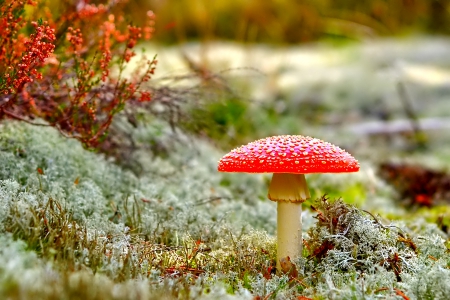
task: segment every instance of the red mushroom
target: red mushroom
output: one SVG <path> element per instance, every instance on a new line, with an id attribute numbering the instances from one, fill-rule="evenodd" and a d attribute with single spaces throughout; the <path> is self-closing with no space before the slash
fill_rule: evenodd
<path id="1" fill-rule="evenodd" d="M 273 173 L 268 192 L 268 199 L 277 202 L 277 241 L 278 245 L 277 256 L 277 267 L 280 271 L 280 260 L 300 256 L 302 252 L 301 203 L 310 197 L 304 174 L 315 173 L 327 173 L 358 172 L 359 164 L 350 154 L 338 147 L 322 140 L 306 136 L 296 135 L 283 135 L 261 139 L 235 149 L 228 153 L 219 161 L 218 170 L 224 172 L 269 173 Z"/>

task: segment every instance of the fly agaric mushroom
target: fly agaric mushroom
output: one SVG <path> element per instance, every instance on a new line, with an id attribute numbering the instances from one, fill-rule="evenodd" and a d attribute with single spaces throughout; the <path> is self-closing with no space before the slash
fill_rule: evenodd
<path id="1" fill-rule="evenodd" d="M 358 162 L 348 153 L 342 149 L 330 143 L 312 137 L 297 135 L 282 135 L 261 139 L 235 149 L 228 153 L 219 161 L 218 168 L 220 172 L 272 173 L 273 174 L 268 193 L 268 199 L 277 202 L 277 269 L 280 270 L 280 263 L 282 259 L 298 257 L 302 252 L 302 224 L 301 219 L 302 203 L 310 197 L 304 174 L 317 173 L 331 173 L 356 172 L 360 169 Z"/>

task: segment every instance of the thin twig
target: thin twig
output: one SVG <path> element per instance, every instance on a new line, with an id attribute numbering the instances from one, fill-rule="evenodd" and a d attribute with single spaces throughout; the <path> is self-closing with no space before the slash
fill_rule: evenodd
<path id="1" fill-rule="evenodd" d="M 222 200 L 220 199 L 228 200 L 231 198 L 227 197 L 215 196 L 217 197 L 211 197 L 207 199 L 203 199 L 198 201 L 194 204 L 196 206 L 205 204 L 216 201 L 217 200 Z"/>
<path id="2" fill-rule="evenodd" d="M 410 98 L 408 94 L 405 86 L 403 82 L 399 81 L 397 84 L 397 88 L 402 105 L 404 110 L 407 117 L 410 121 L 414 136 L 415 142 L 418 148 L 422 149 L 426 148 L 426 136 L 424 132 L 421 128 L 419 123 L 418 118 L 415 112 Z"/>
<path id="3" fill-rule="evenodd" d="M 379 225 L 384 229 L 391 229 L 392 227 L 397 229 L 402 232 L 402 233 L 398 232 L 399 235 L 402 236 L 404 235 L 402 234 L 404 231 L 400 228 L 398 226 L 392 225 L 387 225 L 389 226 L 384 225 L 370 212 L 366 210 L 361 210 L 364 212 L 370 215 L 378 225 Z"/>
<path id="4" fill-rule="evenodd" d="M 51 126 L 50 124 L 38 123 L 36 123 L 13 113 L 8 111 L 4 109 L 2 109 L 2 112 L 6 115 L 14 119 L 25 122 L 32 125 L 39 126 Z"/>

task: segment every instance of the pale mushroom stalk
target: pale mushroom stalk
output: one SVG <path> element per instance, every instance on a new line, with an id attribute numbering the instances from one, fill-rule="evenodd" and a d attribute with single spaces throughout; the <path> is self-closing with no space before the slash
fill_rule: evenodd
<path id="1" fill-rule="evenodd" d="M 306 199 L 310 198 L 310 194 L 306 182 L 304 174 L 274 173 L 271 180 L 268 193 L 268 198 L 273 201 L 277 201 L 277 269 L 280 270 L 280 260 L 287 257 L 294 258 L 301 256 L 302 252 L 302 224 L 301 220 L 302 204 Z"/>

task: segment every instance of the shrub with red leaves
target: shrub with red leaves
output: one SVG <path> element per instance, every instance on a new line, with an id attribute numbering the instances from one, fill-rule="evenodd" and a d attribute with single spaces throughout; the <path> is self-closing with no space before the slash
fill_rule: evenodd
<path id="1" fill-rule="evenodd" d="M 144 58 L 130 77 L 123 75 L 125 68 L 135 54 L 134 49 L 138 41 L 151 39 L 155 16 L 150 10 L 147 14 L 147 23 L 140 27 L 128 24 L 117 8 L 127 2 L 122 0 L 112 0 L 98 4 L 89 4 L 87 0 L 64 0 L 58 3 L 58 10 L 51 9 L 49 5 L 56 5 L 45 0 L 0 0 L 0 119 L 10 118 L 37 124 L 36 118 L 45 120 L 48 125 L 57 127 L 64 135 L 78 139 L 89 147 L 96 146 L 104 139 L 114 116 L 123 109 L 127 102 L 147 102 L 151 100 L 150 92 L 143 86 L 153 75 L 157 60 Z"/>

